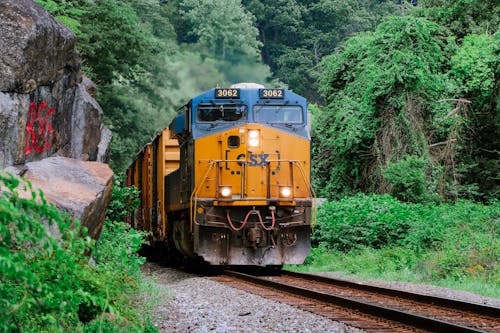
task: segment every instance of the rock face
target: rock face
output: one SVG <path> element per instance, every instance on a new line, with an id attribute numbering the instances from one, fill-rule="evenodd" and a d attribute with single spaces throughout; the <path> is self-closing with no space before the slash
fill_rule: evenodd
<path id="1" fill-rule="evenodd" d="M 68 28 L 58 22 L 41 7 L 30 0 L 1 0 L 0 6 L 0 167 L 35 161 L 56 154 L 82 160 L 107 162 L 111 132 L 102 123 L 103 111 L 95 100 L 96 86 L 80 72 L 80 57 L 75 48 L 75 36 Z"/>
<path id="2" fill-rule="evenodd" d="M 87 162 L 61 157 L 51 157 L 35 162 L 30 162 L 22 166 L 10 167 L 5 169 L 5 171 L 22 176 L 32 183 L 34 190 L 42 189 L 46 200 L 53 203 L 59 210 L 64 211 L 80 221 L 82 225 L 87 227 L 90 236 L 97 239 L 100 234 L 105 215 L 105 211 L 111 197 L 113 173 L 107 164 L 95 162 Z"/>
<path id="3" fill-rule="evenodd" d="M 75 36 L 72 31 L 57 21 L 41 7 L 31 0 L 0 0 L 0 167 L 23 176 L 44 192 L 46 199 L 82 222 L 92 237 L 98 238 L 104 221 L 105 210 L 111 195 L 112 172 L 107 164 L 99 162 L 108 162 L 111 133 L 103 124 L 103 111 L 95 100 L 96 86 L 80 72 L 81 59 L 75 47 Z"/>

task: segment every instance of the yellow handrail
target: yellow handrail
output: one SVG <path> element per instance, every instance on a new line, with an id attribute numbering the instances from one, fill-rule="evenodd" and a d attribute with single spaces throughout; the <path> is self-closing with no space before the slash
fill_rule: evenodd
<path id="1" fill-rule="evenodd" d="M 310 193 L 313 200 L 311 201 L 313 202 L 312 209 L 311 226 L 315 226 L 314 225 L 316 221 L 316 194 L 310 182 L 308 181 L 302 166 L 299 161 L 293 161 L 291 162 L 297 165 L 299 170 Z"/>
<path id="2" fill-rule="evenodd" d="M 192 193 L 190 199 L 190 210 L 191 214 L 190 219 L 190 229 L 191 233 L 193 231 L 193 227 L 195 214 L 195 209 L 197 201 L 196 198 L 197 193 L 205 182 L 206 178 L 207 178 L 209 173 L 213 166 L 218 161 L 209 161 L 210 163 L 203 177 L 203 179 L 198 186 Z M 193 204 L 193 198 L 195 198 L 194 206 Z"/>
<path id="3" fill-rule="evenodd" d="M 194 223 L 195 215 L 195 211 L 197 203 L 197 195 L 200 190 L 205 182 L 207 178 L 209 173 L 213 167 L 216 163 L 225 162 L 230 162 L 234 160 L 209 160 L 209 165 L 201 181 L 192 193 L 190 197 L 190 230 L 192 233 Z M 311 197 L 313 199 L 311 225 L 313 226 L 316 221 L 316 194 L 311 184 L 306 177 L 305 172 L 302 166 L 298 160 L 271 160 L 270 162 L 288 162 L 293 164 L 291 165 L 297 165 L 304 182 Z M 238 161 L 237 159 L 233 161 Z"/>

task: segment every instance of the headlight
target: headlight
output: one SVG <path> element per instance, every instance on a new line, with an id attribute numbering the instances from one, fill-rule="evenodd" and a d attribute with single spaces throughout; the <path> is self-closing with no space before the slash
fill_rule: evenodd
<path id="1" fill-rule="evenodd" d="M 226 198 L 230 198 L 232 194 L 232 190 L 231 186 L 220 186 L 219 188 L 219 192 L 222 197 Z"/>
<path id="2" fill-rule="evenodd" d="M 259 146 L 260 135 L 260 131 L 258 130 L 249 130 L 248 133 L 248 145 L 251 147 L 255 147 Z"/>
<path id="3" fill-rule="evenodd" d="M 287 186 L 281 186 L 279 190 L 280 192 L 280 196 L 286 198 L 290 197 L 292 193 L 292 191 L 291 187 Z"/>

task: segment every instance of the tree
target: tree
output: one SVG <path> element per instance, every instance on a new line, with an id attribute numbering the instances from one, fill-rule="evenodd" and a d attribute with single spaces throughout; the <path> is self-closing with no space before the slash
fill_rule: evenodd
<path id="1" fill-rule="evenodd" d="M 442 0 L 421 0 L 420 3 L 421 8 L 418 9 L 417 13 L 450 29 L 452 34 L 461 39 L 469 34 L 493 34 L 498 31 L 500 23 L 500 7 L 497 1 L 487 0 L 458 0 L 454 1 Z"/>
<path id="2" fill-rule="evenodd" d="M 269 65 L 275 77 L 288 84 L 291 89 L 315 102 L 321 101 L 318 91 L 318 73 L 317 66 L 321 61 L 323 57 L 333 52 L 336 47 L 348 37 L 356 32 L 373 30 L 380 21 L 389 14 L 397 12 L 397 7 L 392 1 L 330 0 L 283 0 L 273 1 L 247 0 L 243 2 L 247 9 L 256 16 L 260 39 L 264 44 L 262 52 L 264 61 Z"/>
<path id="3" fill-rule="evenodd" d="M 197 41 L 206 48 L 210 55 L 220 60 L 231 60 L 243 56 L 255 59 L 259 57 L 260 53 L 259 48 L 261 44 L 257 39 L 258 31 L 253 24 L 254 20 L 253 15 L 245 10 L 241 4 L 241 0 L 183 0 L 180 5 L 180 13 L 189 24 L 191 28 L 188 34 L 196 38 Z"/>
<path id="4" fill-rule="evenodd" d="M 426 175 L 430 185 L 440 169 L 432 160 L 428 144 L 446 140 L 451 131 L 449 126 L 438 135 L 428 126 L 434 119 L 443 118 L 451 111 L 450 106 L 438 101 L 452 93 L 452 85 L 444 73 L 449 56 L 442 29 L 436 24 L 421 18 L 406 17 L 392 17 L 378 27 L 375 33 L 363 33 L 351 38 L 336 52 L 323 60 L 322 87 L 327 104 L 323 111 L 315 113 L 314 152 L 314 171 L 318 188 L 324 188 L 323 194 L 333 198 L 360 191 L 388 192 L 392 184 L 384 178 L 382 171 L 388 163 L 395 163 L 409 155 L 422 160 L 430 166 Z M 428 186 L 426 190 L 432 193 L 434 189 Z M 330 156 L 321 153 L 328 151 Z"/>

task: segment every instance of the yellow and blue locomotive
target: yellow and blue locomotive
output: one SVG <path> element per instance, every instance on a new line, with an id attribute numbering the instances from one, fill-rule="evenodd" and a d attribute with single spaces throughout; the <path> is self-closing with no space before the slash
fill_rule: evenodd
<path id="1" fill-rule="evenodd" d="M 312 215 L 314 207 L 314 193 L 310 183 L 310 136 L 308 122 L 307 102 L 304 98 L 287 89 L 270 89 L 254 84 L 240 84 L 225 88 L 214 88 L 195 97 L 188 102 L 170 125 L 145 146 L 127 171 L 127 183 L 138 187 L 141 192 L 141 206 L 130 221 L 135 227 L 149 232 L 154 242 L 166 245 L 166 250 L 182 254 L 186 258 L 200 258 L 212 265 L 266 265 L 301 264 L 309 253 Z"/>

